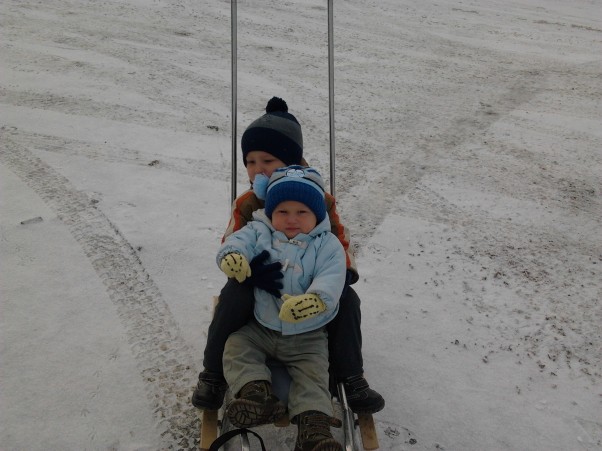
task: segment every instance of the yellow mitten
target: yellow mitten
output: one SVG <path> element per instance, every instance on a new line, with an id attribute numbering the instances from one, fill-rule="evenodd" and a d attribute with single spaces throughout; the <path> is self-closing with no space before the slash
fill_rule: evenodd
<path id="1" fill-rule="evenodd" d="M 220 265 L 220 269 L 230 278 L 235 278 L 241 284 L 245 279 L 251 275 L 251 270 L 247 259 L 243 255 L 236 253 L 230 253 L 222 258 Z"/>
<path id="2" fill-rule="evenodd" d="M 310 318 L 326 310 L 326 307 L 324 303 L 317 294 L 310 293 L 294 296 L 286 294 L 280 298 L 284 301 L 279 314 L 279 318 L 283 321 L 292 323 L 296 323 Z"/>

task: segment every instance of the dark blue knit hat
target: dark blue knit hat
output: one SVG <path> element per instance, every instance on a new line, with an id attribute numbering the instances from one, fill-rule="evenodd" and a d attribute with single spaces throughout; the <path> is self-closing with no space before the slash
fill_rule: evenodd
<path id="1" fill-rule="evenodd" d="M 284 100 L 274 96 L 267 104 L 265 114 L 250 124 L 243 134 L 241 141 L 244 165 L 247 165 L 246 155 L 252 151 L 264 151 L 283 161 L 286 165 L 301 164 L 303 156 L 303 143 L 301 126 L 295 117 L 288 112 L 288 106 Z"/>
<path id="2" fill-rule="evenodd" d="M 318 223 L 322 222 L 326 215 L 326 208 L 324 186 L 323 181 L 319 173 L 313 168 L 294 165 L 283 168 L 280 168 L 273 172 L 267 190 L 265 198 L 265 212 L 267 216 L 271 218 L 274 209 L 282 202 L 291 200 L 303 203 L 315 214 Z"/>

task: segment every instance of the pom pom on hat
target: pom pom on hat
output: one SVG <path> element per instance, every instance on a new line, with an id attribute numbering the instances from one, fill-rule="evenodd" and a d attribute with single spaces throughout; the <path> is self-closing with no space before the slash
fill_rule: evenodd
<path id="1" fill-rule="evenodd" d="M 247 166 L 246 155 L 252 151 L 264 151 L 274 156 L 287 165 L 301 164 L 303 156 L 303 143 L 301 126 L 295 117 L 288 112 L 288 106 L 284 100 L 274 96 L 267 102 L 265 114 L 250 124 L 243 134 L 241 141 L 244 165 Z"/>
<path id="2" fill-rule="evenodd" d="M 283 112 L 287 113 L 288 111 L 288 107 L 286 102 L 281 98 L 277 97 L 272 97 L 268 102 L 265 109 L 266 113 L 279 112 Z"/>
<path id="3" fill-rule="evenodd" d="M 293 165 L 284 168 L 280 168 L 274 171 L 269 181 L 265 198 L 265 212 L 267 216 L 271 218 L 274 209 L 282 202 L 291 200 L 300 202 L 306 205 L 315 214 L 318 223 L 322 222 L 326 216 L 326 208 L 324 186 L 323 181 L 318 171 L 310 167 L 305 167 L 297 165 Z"/>

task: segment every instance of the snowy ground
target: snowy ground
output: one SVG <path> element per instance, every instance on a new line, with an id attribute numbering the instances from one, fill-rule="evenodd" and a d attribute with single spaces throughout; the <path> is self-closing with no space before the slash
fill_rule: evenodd
<path id="1" fill-rule="evenodd" d="M 352 230 L 362 280 L 355 286 L 362 297 L 366 377 L 386 397 L 387 408 L 376 415 L 382 450 L 602 450 L 602 126 L 602 6 L 595 0 L 438 0 L 343 0 L 335 2 L 337 193 L 344 222 Z M 213 297 L 225 281 L 213 261 L 228 216 L 230 193 L 230 1 L 144 0 L 4 0 L 1 7 L 0 290 L 1 305 L 0 450 L 124 450 L 193 449 L 198 421 L 188 401 L 200 364 Z M 303 125 L 307 159 L 328 176 L 327 1 L 239 0 L 239 132 L 260 114 L 270 96 L 282 96 Z M 244 189 L 244 172 L 239 160 L 239 190 Z"/>

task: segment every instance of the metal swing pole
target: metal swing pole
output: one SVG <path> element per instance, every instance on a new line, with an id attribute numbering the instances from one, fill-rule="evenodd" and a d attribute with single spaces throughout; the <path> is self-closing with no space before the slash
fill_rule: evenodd
<path id="1" fill-rule="evenodd" d="M 231 86 L 232 90 L 231 94 L 232 98 L 231 102 L 232 114 L 232 138 L 231 167 L 232 171 L 231 176 L 231 203 L 233 203 L 237 195 L 236 190 L 237 192 L 237 0 L 231 0 Z"/>
<path id="2" fill-rule="evenodd" d="M 231 203 L 236 199 L 237 173 L 237 62 L 237 0 L 231 0 L 231 74 L 232 100 L 231 104 L 232 112 L 232 153 L 231 158 L 232 162 L 231 187 Z M 335 185 L 335 130 L 334 107 L 334 55 L 333 26 L 333 0 L 328 0 L 328 61 L 329 83 L 329 120 L 330 142 L 330 190 L 332 195 L 336 197 Z"/>
<path id="3" fill-rule="evenodd" d="M 328 0 L 328 58 L 329 80 L 329 119 L 330 141 L 330 190 L 332 195 L 336 198 L 335 185 L 335 132 L 334 109 L 334 53 L 333 30 L 333 0 Z"/>

